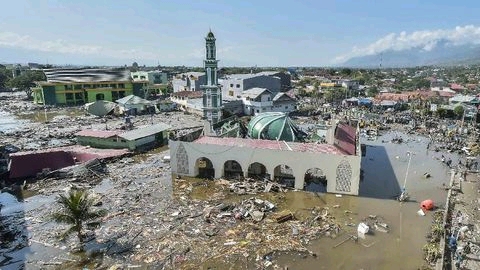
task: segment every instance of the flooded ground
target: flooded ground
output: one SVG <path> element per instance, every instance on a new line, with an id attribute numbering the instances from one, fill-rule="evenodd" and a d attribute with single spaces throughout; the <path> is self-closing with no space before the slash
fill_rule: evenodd
<path id="1" fill-rule="evenodd" d="M 21 121 L 14 115 L 10 113 L 3 111 L 0 110 L 0 133 L 13 130 L 17 128 L 21 125 L 25 123 Z"/>
<path id="2" fill-rule="evenodd" d="M 45 110 L 29 111 L 24 113 L 20 113 L 16 115 L 17 118 L 22 120 L 26 120 L 32 122 L 40 123 L 44 123 L 52 120 L 56 117 L 60 116 L 62 117 L 66 116 L 71 117 L 76 117 L 85 115 L 85 113 L 83 109 L 74 107 L 72 108 L 66 108 L 63 110 L 57 111 L 59 110 L 51 111 Z"/>
<path id="3" fill-rule="evenodd" d="M 390 132 L 372 141 L 365 138 L 366 156 L 362 158 L 363 180 L 360 184 L 360 197 L 295 191 L 240 196 L 229 192 L 225 185 L 198 179 L 174 179 L 172 184 L 169 165 L 162 157 L 169 154 L 165 147 L 151 152 L 120 160 L 108 165 L 108 174 L 98 181 L 79 183 L 91 188 L 99 194 L 104 207 L 111 212 L 97 232 L 97 238 L 91 246 L 97 248 L 113 245 L 99 263 L 106 268 L 119 264 L 125 268 L 150 269 L 161 268 L 171 260 L 168 269 L 254 269 L 262 267 L 263 257 L 268 255 L 277 267 L 288 266 L 292 269 L 418 269 L 424 264 L 422 250 L 432 217 L 432 212 L 420 217 L 417 213 L 422 200 L 431 199 L 442 208 L 447 194 L 443 186 L 449 183 L 449 169 L 440 160 L 442 153 L 427 150 L 427 138 L 395 132 Z M 47 218 L 55 209 L 54 199 L 58 193 L 70 186 L 80 184 L 74 179 L 50 179 L 42 185 L 32 186 L 33 191 L 24 193 L 25 201 L 15 206 L 20 216 L 19 232 L 26 231 L 25 248 L 7 253 L 16 259 L 7 266 L 31 269 L 94 269 L 99 265 L 84 262 L 84 257 L 69 252 L 76 240 L 61 242 L 56 237 L 66 227 L 52 222 Z M 213 224 L 206 224 L 202 213 L 221 202 L 238 203 L 252 196 L 275 203 L 276 212 L 290 211 L 299 220 L 278 224 L 270 214 L 260 223 L 248 221 L 236 221 L 232 218 L 217 218 Z M 30 129 L 29 136 L 45 134 L 44 123 L 54 124 L 55 135 L 69 136 L 84 126 L 104 127 L 105 123 L 95 118 L 85 117 L 79 122 L 80 112 L 46 112 L 38 110 L 20 117 L 41 129 Z M 341 230 L 312 241 L 302 237 L 316 228 L 304 224 L 319 209 L 325 209 Z M 347 239 L 356 233 L 358 223 L 371 215 L 381 218 L 389 227 L 389 233 L 376 231 L 357 242 Z M 171 115 L 158 115 L 158 120 L 174 125 L 180 123 L 193 126 L 196 117 L 176 113 Z M 400 203 L 396 199 L 404 184 L 413 201 Z M 12 114 L 6 114 L 4 127 L 21 127 L 24 122 L 11 118 Z M 31 142 L 24 133 L 10 139 L 14 142 L 24 138 L 24 146 Z M 398 144 L 390 142 L 397 136 L 403 137 L 403 143 Z M 446 158 L 457 164 L 456 155 L 444 154 Z M 150 121 L 139 117 L 137 121 L 141 123 Z M 41 139 L 50 142 L 54 135 Z M 123 119 L 116 119 L 115 125 L 119 126 Z M 411 156 L 410 168 L 407 175 L 407 167 Z M 285 251 L 292 247 L 296 248 L 294 252 Z M 75 121 L 76 126 L 64 124 Z M 214 230 L 216 235 L 205 236 Z M 121 250 L 126 247 L 130 248 L 126 253 Z M 294 229 L 298 224 L 303 230 Z"/>
<path id="4" fill-rule="evenodd" d="M 367 141 L 366 156 L 362 159 L 363 179 L 360 186 L 360 196 L 341 196 L 298 191 L 239 196 L 228 192 L 224 187 L 212 181 L 193 179 L 174 180 L 174 189 L 164 188 L 167 183 L 160 179 L 168 176 L 166 165 L 160 159 L 169 152 L 163 148 L 112 164 L 110 171 L 114 176 L 106 178 L 93 188 L 103 199 L 104 205 L 120 216 L 105 223 L 97 234 L 104 239 L 121 232 L 130 222 L 150 224 L 143 227 L 147 236 L 155 226 L 148 221 L 169 219 L 178 204 L 202 205 L 201 201 L 218 201 L 236 203 L 251 197 L 255 197 L 273 202 L 279 212 L 290 210 L 300 221 L 312 215 L 312 209 L 325 208 L 335 218 L 335 222 L 341 226 L 340 232 L 335 238 L 325 237 L 310 242 L 304 246 L 317 256 L 311 256 L 304 252 L 289 252 L 281 251 L 270 254 L 276 265 L 299 269 L 391 269 L 392 265 L 400 265 L 394 269 L 417 269 L 423 265 L 422 249 L 432 218 L 431 212 L 424 216 L 418 216 L 419 202 L 425 199 L 432 199 L 438 206 L 443 206 L 446 194 L 442 187 L 449 181 L 448 168 L 438 160 L 441 154 L 426 150 L 427 138 L 402 134 L 405 143 L 397 144 L 389 142 L 397 133 L 390 133 L 379 137 L 377 141 Z M 54 189 L 41 189 L 39 195 L 29 194 L 22 205 L 25 215 L 25 228 L 36 228 L 30 234 L 30 246 L 21 253 L 24 262 L 50 261 L 54 263 L 65 263 L 71 260 L 78 261 L 68 266 L 72 269 L 82 269 L 86 264 L 78 264 L 79 257 L 66 252 L 71 248 L 64 243 L 59 243 L 45 235 L 47 230 L 52 230 L 57 225 L 34 214 L 55 199 Z M 258 269 L 258 255 L 266 254 L 269 247 L 261 241 L 241 242 L 243 228 L 252 228 L 255 234 L 270 235 L 272 228 L 278 228 L 288 241 L 296 241 L 290 226 L 272 227 L 267 218 L 266 225 L 252 227 L 251 223 L 239 223 L 230 230 L 239 232 L 234 239 L 247 246 L 248 254 L 234 252 L 243 249 L 239 246 L 223 247 L 224 256 L 188 261 L 177 267 L 188 269 L 223 269 L 227 266 L 233 269 Z M 358 241 L 346 240 L 351 235 L 356 235 L 357 224 L 370 215 L 376 215 L 389 225 L 389 233 L 375 232 Z M 409 157 L 407 151 L 413 152 L 406 187 L 412 198 L 412 202 L 400 203 L 395 199 L 404 183 Z M 222 234 L 208 240 L 222 246 L 228 237 Z M 155 246 L 165 245 L 165 239 L 156 241 L 153 234 L 148 241 Z M 183 190 L 191 185 L 193 189 L 186 199 Z M 137 263 L 138 269 L 149 269 L 149 264 Z M 124 216 L 124 211 L 133 211 L 135 218 Z M 39 269 L 30 263 L 26 263 L 28 269 Z M 60 267 L 55 265 L 42 265 L 51 269 Z M 134 195 L 144 189 L 142 198 Z M 423 176 L 424 172 L 431 173 L 430 179 Z M 146 188 L 161 187 L 160 191 Z M 309 233 L 300 230 L 298 234 Z M 157 174 L 160 178 L 150 178 Z M 164 233 L 164 228 L 159 227 L 160 231 Z M 209 244 L 197 242 L 197 245 Z"/>
<path id="5" fill-rule="evenodd" d="M 340 215 L 336 216 L 345 224 L 354 223 L 355 227 L 344 226 L 344 233 L 335 239 L 323 238 L 313 242 L 309 248 L 318 254 L 317 258 L 309 257 L 302 259 L 295 255 L 285 255 L 278 258 L 279 265 L 288 265 L 295 269 L 418 269 L 424 264 L 422 248 L 426 241 L 426 236 L 433 216 L 430 212 L 425 216 L 420 216 L 416 213 L 420 208 L 419 204 L 422 200 L 431 199 L 440 207 L 445 206 L 446 192 L 443 188 L 450 180 L 450 170 L 439 160 L 442 154 L 426 150 L 428 141 L 423 137 L 394 133 L 388 133 L 374 141 L 366 141 L 367 147 L 366 156 L 362 158 L 362 168 L 364 172 L 364 178 L 360 185 L 360 193 L 359 197 L 349 196 L 336 197 L 333 193 L 322 196 L 329 205 L 339 205 L 338 211 Z M 389 233 L 377 232 L 368 236 L 357 243 L 351 240 L 335 247 L 351 234 L 356 235 L 356 225 L 370 215 L 375 215 L 383 218 L 390 228 Z M 400 203 L 395 199 L 400 193 L 405 181 L 409 156 L 406 151 L 414 153 L 407 178 L 406 188 L 413 201 Z M 399 135 L 404 138 L 404 143 L 398 144 L 390 142 L 393 137 Z M 324 204 L 323 200 L 308 201 L 307 208 L 317 204 Z M 300 204 L 304 204 L 306 200 L 296 199 Z M 426 172 L 432 175 L 428 178 L 423 177 Z M 354 214 L 341 214 L 346 211 Z M 303 193 L 294 193 L 302 197 Z M 452 160 L 456 157 L 451 155 Z"/>

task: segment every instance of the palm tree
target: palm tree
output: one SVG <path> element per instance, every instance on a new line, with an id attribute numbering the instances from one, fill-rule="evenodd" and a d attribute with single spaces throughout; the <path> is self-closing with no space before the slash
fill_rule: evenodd
<path id="1" fill-rule="evenodd" d="M 64 240 L 69 234 L 76 233 L 80 243 L 80 250 L 84 250 L 84 238 L 83 231 L 84 227 L 91 229 L 101 226 L 98 218 L 106 215 L 106 210 L 102 209 L 93 209 L 95 202 L 88 191 L 83 189 L 71 189 L 67 192 L 59 196 L 57 200 L 61 207 L 59 211 L 53 214 L 53 219 L 57 222 L 72 225 L 60 236 Z"/>

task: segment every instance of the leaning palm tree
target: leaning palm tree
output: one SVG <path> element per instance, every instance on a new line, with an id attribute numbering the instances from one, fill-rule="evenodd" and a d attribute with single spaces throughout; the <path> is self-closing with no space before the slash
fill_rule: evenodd
<path id="1" fill-rule="evenodd" d="M 91 229 L 98 227 L 100 223 L 98 219 L 108 213 L 103 209 L 94 209 L 94 204 L 95 202 L 88 191 L 83 189 L 71 189 L 67 192 L 59 196 L 56 202 L 60 204 L 60 210 L 52 215 L 53 219 L 57 222 L 72 225 L 60 236 L 63 240 L 72 233 L 76 233 L 80 244 L 80 250 L 84 250 L 84 238 L 83 231 L 84 227 Z"/>

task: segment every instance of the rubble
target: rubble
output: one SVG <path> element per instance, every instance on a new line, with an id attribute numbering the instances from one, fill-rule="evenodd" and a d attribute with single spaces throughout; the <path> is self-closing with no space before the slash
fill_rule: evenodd
<path id="1" fill-rule="evenodd" d="M 286 192 L 288 189 L 286 185 L 277 183 L 278 182 L 273 182 L 269 180 L 258 180 L 251 178 L 246 178 L 242 181 L 232 181 L 229 185 L 230 191 L 235 193 L 239 195 L 250 194 L 255 194 L 263 192 Z"/>
<path id="2" fill-rule="evenodd" d="M 38 181 L 28 184 L 28 190 L 35 195 L 35 203 L 25 198 L 26 211 L 20 216 L 12 216 L 14 221 L 7 220 L 21 229 L 14 234 L 21 243 L 13 242 L 19 249 L 33 244 L 54 249 L 55 258 L 30 261 L 39 265 L 65 265 L 65 262 L 79 263 L 78 257 L 56 255 L 61 252 L 65 253 L 75 245 L 71 240 L 59 243 L 57 236 L 65 227 L 55 226 L 47 217 L 57 209 L 53 199 L 59 190 L 72 186 L 88 187 L 97 192 L 98 202 L 110 212 L 103 220 L 104 224 L 91 235 L 88 245 L 90 249 L 88 256 L 100 256 L 102 261 L 93 263 L 96 268 L 111 269 L 135 268 L 196 269 L 209 262 L 219 261 L 226 265 L 242 262 L 253 262 L 259 268 L 276 267 L 275 254 L 284 251 L 293 251 L 315 258 L 315 253 L 308 249 L 308 245 L 313 240 L 323 237 L 336 238 L 362 221 L 372 230 L 388 234 L 390 230 L 388 222 L 375 215 L 366 217 L 362 220 L 348 221 L 341 225 L 332 213 L 342 208 L 338 201 L 309 209 L 307 216 L 282 205 L 283 196 L 291 190 L 278 182 L 246 178 L 239 181 L 221 179 L 212 181 L 185 179 L 171 179 L 168 151 L 155 150 L 155 152 L 114 160 L 107 164 L 91 163 L 45 172 Z M 5 143 L 9 143 L 23 150 L 75 143 L 74 133 L 84 127 L 103 129 L 121 128 L 124 119 L 111 117 L 99 118 L 85 115 L 76 108 L 63 108 L 56 110 L 47 108 L 47 117 L 22 128 L 4 133 Z M 190 130 L 198 131 L 198 126 L 202 123 L 196 117 L 178 112 L 149 116 L 137 116 L 132 120 L 135 125 L 147 124 L 151 121 L 162 121 L 176 127 L 172 136 L 188 136 Z M 438 151 L 456 151 L 466 156 L 478 150 L 478 145 L 466 144 L 462 141 L 435 134 L 440 130 L 433 127 L 414 132 L 432 135 L 431 149 Z M 469 256 L 479 256 L 479 247 L 472 243 L 478 240 L 478 227 L 474 221 L 475 212 L 471 210 L 458 215 L 458 221 L 472 220 L 461 234 L 465 242 L 471 242 Z M 24 116 L 29 119 L 44 114 L 43 108 L 27 105 L 34 111 L 26 111 Z M 407 136 L 402 136 L 393 141 L 402 144 L 408 144 L 412 140 Z M 395 125 L 379 125 L 376 130 L 380 133 Z M 345 201 L 347 197 L 337 193 L 334 199 Z M 375 245 L 376 241 L 369 244 L 360 243 L 366 248 Z M 353 235 L 345 241 L 357 240 Z M 470 148 L 462 150 L 466 145 Z"/>

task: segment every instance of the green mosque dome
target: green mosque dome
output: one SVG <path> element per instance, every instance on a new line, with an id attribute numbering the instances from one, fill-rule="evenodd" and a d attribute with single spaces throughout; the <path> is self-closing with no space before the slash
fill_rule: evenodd
<path id="1" fill-rule="evenodd" d="M 298 128 L 288 116 L 287 114 L 280 112 L 268 112 L 259 114 L 252 118 L 248 125 L 247 130 L 247 137 L 255 139 L 278 140 L 293 142 L 296 141 L 302 141 L 306 136 L 306 134 Z"/>

